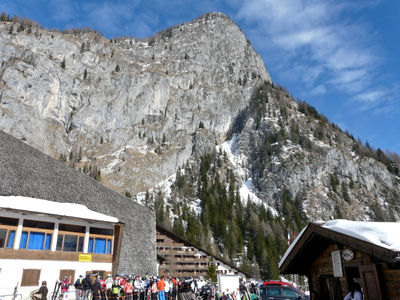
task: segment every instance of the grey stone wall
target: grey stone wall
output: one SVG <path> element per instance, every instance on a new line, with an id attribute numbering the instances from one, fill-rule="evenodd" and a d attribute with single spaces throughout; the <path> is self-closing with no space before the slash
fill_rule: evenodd
<path id="1" fill-rule="evenodd" d="M 156 274 L 156 235 L 155 212 L 106 187 L 95 180 L 29 146 L 0 130 L 0 196 L 16 195 L 43 199 L 60 202 L 80 203 L 95 211 L 116 217 L 125 225 L 118 269 L 119 273 L 150 274 Z"/>

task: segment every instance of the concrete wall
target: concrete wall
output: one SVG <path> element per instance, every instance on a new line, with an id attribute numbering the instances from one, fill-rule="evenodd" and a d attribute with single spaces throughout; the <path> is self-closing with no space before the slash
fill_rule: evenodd
<path id="1" fill-rule="evenodd" d="M 155 212 L 108 188 L 97 181 L 71 168 L 7 134 L 0 130 L 0 196 L 17 195 L 61 202 L 78 203 L 86 205 L 90 209 L 108 215 L 117 217 L 120 221 L 125 223 L 124 233 L 121 250 L 118 272 L 123 273 L 146 274 L 156 274 L 157 270 L 156 251 L 156 237 Z"/>

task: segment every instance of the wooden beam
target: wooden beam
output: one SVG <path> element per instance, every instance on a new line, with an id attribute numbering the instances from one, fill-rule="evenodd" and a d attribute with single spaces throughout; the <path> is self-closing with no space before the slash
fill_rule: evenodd
<path id="1" fill-rule="evenodd" d="M 113 257 L 112 262 L 112 273 L 115 274 L 117 273 L 119 263 L 120 253 L 122 242 L 122 241 L 124 226 L 126 226 L 122 223 L 117 223 L 119 224 L 115 224 L 114 245 Z"/>
<path id="2" fill-rule="evenodd" d="M 79 255 L 84 253 L 72 252 L 53 251 L 45 250 L 38 250 L 18 249 L 4 248 L 0 250 L 0 259 L 19 259 L 34 260 L 71 261 L 79 261 Z M 97 254 L 91 253 L 85 255 L 92 255 L 92 262 L 101 262 L 112 263 L 112 254 Z"/>

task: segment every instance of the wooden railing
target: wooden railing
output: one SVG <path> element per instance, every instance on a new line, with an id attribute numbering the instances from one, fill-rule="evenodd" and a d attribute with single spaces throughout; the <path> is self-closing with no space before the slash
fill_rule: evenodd
<path id="1" fill-rule="evenodd" d="M 0 259 L 25 259 L 29 260 L 34 259 L 38 260 L 71 261 L 79 261 L 79 255 L 84 253 L 68 252 L 55 251 L 43 250 L 38 250 L 16 249 L 11 249 L 7 248 L 5 249 L 0 249 Z M 101 262 L 112 263 L 112 254 L 98 254 L 88 253 L 87 255 L 91 255 L 91 261 L 96 262 Z"/>

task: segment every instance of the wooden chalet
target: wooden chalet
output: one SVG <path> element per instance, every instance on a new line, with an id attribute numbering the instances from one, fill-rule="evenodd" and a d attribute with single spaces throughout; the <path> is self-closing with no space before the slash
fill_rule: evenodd
<path id="1" fill-rule="evenodd" d="M 343 299 L 353 282 L 358 282 L 361 286 L 365 300 L 391 300 L 400 299 L 400 252 L 378 245 L 360 237 L 359 233 L 348 234 L 322 226 L 310 223 L 302 232 L 281 260 L 279 268 L 282 274 L 298 274 L 308 276 L 309 290 L 316 293 L 317 299 L 330 300 Z M 398 223 L 388 223 L 398 227 Z"/>
<path id="2" fill-rule="evenodd" d="M 124 224 L 114 217 L 95 212 L 80 204 L 62 203 L 39 199 L 17 196 L 0 196 L 0 289 L 6 294 L 12 294 L 14 287 L 18 285 L 18 292 L 23 298 L 27 298 L 32 289 L 39 286 L 41 281 L 46 280 L 51 288 L 55 285 L 55 279 L 62 280 L 64 276 L 69 277 L 72 283 L 80 275 L 96 273 L 102 275 L 109 273 L 116 273 L 119 260 Z"/>
<path id="3" fill-rule="evenodd" d="M 190 277 L 197 278 L 201 276 L 205 277 L 206 276 L 210 261 L 212 258 L 217 268 L 216 273 L 236 275 L 243 278 L 249 277 L 249 275 L 230 263 L 220 258 L 216 257 L 208 251 L 203 249 L 184 239 L 170 231 L 158 225 L 157 224 L 156 231 L 157 255 L 159 259 L 159 268 L 158 273 L 165 276 L 184 277 Z"/>
<path id="4" fill-rule="evenodd" d="M 81 204 L 93 211 L 109 216 L 115 216 L 124 226 L 113 229 L 114 234 L 122 237 L 120 253 L 117 258 L 113 253 L 113 257 L 107 256 L 107 261 L 112 260 L 113 266 L 113 272 L 140 274 L 156 274 L 155 220 L 155 211 L 143 206 L 132 200 L 108 188 L 96 180 L 50 157 L 0 130 L 0 196 L 8 197 L 17 196 L 51 201 L 55 203 L 62 203 Z M 86 219 L 84 215 L 78 222 L 83 222 L 84 229 L 79 229 L 79 234 L 86 234 L 86 227 L 97 227 L 87 225 Z M 53 230 L 52 241 L 56 241 L 55 235 L 57 219 L 46 230 Z M 63 220 L 58 231 L 70 231 Z M 0 276 L 6 276 L 5 270 L 0 263 Z M 19 247 L 17 234 L 15 236 L 14 246 Z M 23 249 L 15 249 L 16 253 L 23 253 Z M 11 218 L 20 220 L 20 215 Z M 4 253 L 11 249 L 0 249 Z M 0 224 L 15 227 L 15 220 L 12 225 Z M 111 245 L 116 241 L 116 237 L 114 237 Z M 63 254 L 75 257 L 71 253 Z M 59 275 L 52 275 L 54 279 Z"/>

